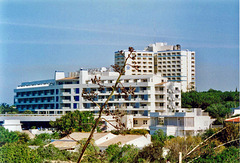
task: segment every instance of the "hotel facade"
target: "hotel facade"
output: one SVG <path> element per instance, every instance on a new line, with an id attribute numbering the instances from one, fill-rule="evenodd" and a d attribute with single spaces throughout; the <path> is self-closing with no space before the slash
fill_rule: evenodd
<path id="1" fill-rule="evenodd" d="M 125 67 L 125 75 L 134 75 L 157 74 L 161 74 L 161 76 L 165 77 L 170 81 L 177 82 L 181 84 L 181 90 L 184 92 L 195 90 L 195 52 L 187 50 L 181 50 L 181 45 L 168 45 L 166 43 L 158 42 L 160 43 L 151 44 L 143 50 L 136 50 L 135 54 L 136 58 L 135 60 L 128 59 L 128 66 Z M 124 58 L 128 56 L 129 52 L 125 50 L 122 55 L 119 51 L 115 52 L 115 64 L 122 66 L 124 62 Z M 138 71 L 130 66 L 129 65 L 133 64 L 135 63 L 139 66 Z"/>
<path id="2" fill-rule="evenodd" d="M 72 111 L 77 109 L 81 111 L 91 111 L 96 113 L 100 110 L 95 104 L 87 100 L 82 97 L 82 91 L 94 91 L 98 95 L 94 98 L 94 102 L 100 105 L 103 104 L 110 94 L 113 86 L 119 74 L 115 72 L 100 72 L 90 73 L 86 70 L 81 70 L 72 74 L 68 77 L 65 77 L 64 72 L 55 72 L 54 79 L 30 82 L 25 82 L 18 86 L 14 91 L 16 93 L 15 98 L 15 107 L 21 112 L 28 110 L 39 112 L 46 112 L 49 114 L 57 114 L 68 111 Z M 123 96 L 120 89 L 115 91 L 108 104 L 111 109 L 121 108 L 125 110 L 130 114 L 149 116 L 151 112 L 164 112 L 177 110 L 181 108 L 181 89 L 179 83 L 167 82 L 167 78 L 161 77 L 160 75 L 150 74 L 148 75 L 122 75 L 121 82 L 126 89 L 130 87 L 136 88 L 135 89 L 134 95 L 130 95 L 126 101 Z M 98 85 L 92 83 L 91 79 L 95 77 L 95 76 L 100 77 L 101 81 L 105 88 L 101 91 Z"/>

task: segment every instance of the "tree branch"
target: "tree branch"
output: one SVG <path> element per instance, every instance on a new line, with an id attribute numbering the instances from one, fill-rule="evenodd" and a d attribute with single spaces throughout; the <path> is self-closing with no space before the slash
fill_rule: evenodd
<path id="1" fill-rule="evenodd" d="M 123 67 L 121 67 L 119 74 L 119 75 L 113 88 L 111 93 L 105 102 L 100 108 L 99 115 L 95 122 L 95 123 L 85 144 L 82 150 L 78 160 L 77 163 L 80 163 L 84 154 L 85 151 L 93 136 L 93 134 L 95 130 L 96 129 L 101 117 L 103 111 L 105 107 L 108 103 L 108 102 L 111 98 L 113 96 L 114 92 L 117 87 L 118 83 L 119 84 L 121 76 L 124 74 L 125 70 L 124 70 L 127 63 L 127 60 L 130 58 L 132 53 L 134 49 L 131 47 L 129 47 L 130 54 L 128 56 L 125 60 Z"/>

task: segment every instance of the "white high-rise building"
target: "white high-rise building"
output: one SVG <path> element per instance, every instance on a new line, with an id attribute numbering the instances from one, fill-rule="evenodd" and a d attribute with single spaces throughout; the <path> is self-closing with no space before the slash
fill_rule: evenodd
<path id="1" fill-rule="evenodd" d="M 154 43 L 156 44 L 151 44 L 143 50 L 136 50 L 135 54 L 137 59 L 133 60 L 129 59 L 127 64 L 132 64 L 136 63 L 139 67 L 137 70 L 128 65 L 126 66 L 125 71 L 125 75 L 133 75 L 156 74 L 160 74 L 168 79 L 168 81 L 172 81 L 181 83 L 181 91 L 186 92 L 191 90 L 195 90 L 195 52 L 187 50 L 181 50 L 181 45 L 167 45 L 167 43 Z M 128 56 L 129 52 L 125 50 L 122 55 L 119 51 L 115 53 L 115 64 L 122 66 L 124 62 L 124 58 Z"/>

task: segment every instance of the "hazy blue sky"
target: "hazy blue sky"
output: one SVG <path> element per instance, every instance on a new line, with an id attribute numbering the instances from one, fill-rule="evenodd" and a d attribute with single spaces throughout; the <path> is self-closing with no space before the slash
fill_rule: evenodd
<path id="1" fill-rule="evenodd" d="M 239 29 L 239 7 L 238 0 L 145 0 L 123 1 L 111 0 L 92 1 L 94 0 L 77 1 L 35 0 L 22 0 L 16 1 L 0 0 L 0 103 L 5 102 L 12 104 L 14 95 L 13 89 L 22 82 L 38 80 L 52 79 L 55 70 L 61 70 L 66 72 L 75 71 L 82 67 L 93 67 L 110 66 L 114 61 L 114 52 L 122 49 L 126 49 L 130 46 L 140 50 L 149 44 L 156 42 L 166 42 L 169 44 L 181 44 L 182 48 L 196 51 L 196 82 L 198 91 L 203 91 L 211 88 L 225 91 L 228 90 L 234 90 L 239 84 Z"/>

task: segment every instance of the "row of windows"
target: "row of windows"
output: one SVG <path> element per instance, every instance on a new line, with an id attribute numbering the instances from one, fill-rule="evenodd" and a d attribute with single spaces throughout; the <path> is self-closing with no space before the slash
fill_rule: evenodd
<path id="1" fill-rule="evenodd" d="M 177 57 L 173 56 L 175 57 L 159 57 L 158 60 L 165 60 L 170 59 L 168 60 L 175 59 L 181 59 L 181 57 Z"/>
<path id="2" fill-rule="evenodd" d="M 137 57 L 137 60 L 153 60 L 153 58 L 152 58 L 148 57 L 150 58 L 142 57 L 144 58 L 140 57 Z"/>
<path id="3" fill-rule="evenodd" d="M 18 103 L 37 103 L 50 102 L 54 102 L 54 97 L 45 97 L 47 98 L 43 97 L 45 98 L 32 98 L 28 99 L 30 98 L 26 99 L 18 99 Z"/>
<path id="4" fill-rule="evenodd" d="M 53 109 L 54 108 L 54 104 L 41 104 L 37 105 L 19 105 L 18 104 L 17 109 L 21 110 L 25 110 L 28 109 L 26 110 L 37 109 Z"/>
<path id="5" fill-rule="evenodd" d="M 16 97 L 31 96 L 37 96 L 50 95 L 54 95 L 54 90 L 45 90 L 41 91 L 35 91 L 21 92 L 17 92 Z"/>
<path id="6" fill-rule="evenodd" d="M 162 66 L 158 66 L 157 68 L 161 69 L 162 68 L 166 69 L 167 68 L 171 68 L 175 70 L 177 68 L 181 68 L 181 66 L 180 65 L 174 66 L 176 65 L 166 65 L 168 66 L 164 65 Z M 177 71 L 181 71 L 181 69 L 177 69 Z"/>
<path id="7" fill-rule="evenodd" d="M 123 83 L 132 83 L 143 82 L 147 82 L 150 80 L 148 79 L 121 79 L 120 82 Z M 109 83 L 113 83 L 116 81 L 112 80 L 101 80 L 100 83 L 105 84 Z M 92 83 L 89 79 L 88 81 L 87 79 L 86 84 L 92 84 Z"/>
<path id="8" fill-rule="evenodd" d="M 158 64 L 181 64 L 181 62 L 179 61 L 166 61 L 168 62 L 164 61 L 162 62 L 158 62 Z"/>
<path id="9" fill-rule="evenodd" d="M 148 73 L 146 72 L 152 73 L 154 71 L 152 70 L 132 70 L 132 72 L 141 72 Z"/>
<path id="10" fill-rule="evenodd" d="M 147 104 L 136 102 L 138 103 L 123 103 L 125 104 L 117 103 L 110 103 L 107 105 L 111 108 L 112 107 L 120 108 L 129 107 L 129 106 L 135 108 L 139 108 L 146 107 L 147 105 Z M 83 106 L 84 108 L 89 109 L 94 108 L 96 109 L 97 107 L 95 103 L 84 103 Z"/>
<path id="11" fill-rule="evenodd" d="M 143 124 L 147 125 L 148 123 L 148 121 L 146 120 L 142 120 L 142 124 Z M 134 125 L 137 125 L 138 124 L 140 120 L 134 120 Z"/>
<path id="12" fill-rule="evenodd" d="M 172 71 L 167 71 L 169 73 L 166 74 L 166 70 L 160 71 L 162 70 L 158 70 L 159 73 L 164 73 L 161 75 L 166 76 L 181 76 L 181 74 L 179 73 L 175 73 L 175 71 L 170 72 Z M 179 71 L 178 70 L 178 72 L 179 72 Z"/>
<path id="13" fill-rule="evenodd" d="M 134 64 L 138 64 L 136 65 L 141 66 L 143 63 L 144 65 L 148 64 L 152 65 L 154 63 L 152 62 L 146 62 L 136 61 L 131 62 Z"/>
<path id="14" fill-rule="evenodd" d="M 137 53 L 137 56 L 152 56 L 152 54 L 150 53 L 146 54 L 148 53 Z M 134 52 L 133 55 L 136 55 Z"/>
<path id="15" fill-rule="evenodd" d="M 66 82 L 60 81 L 62 82 L 57 82 L 57 85 L 61 85 L 70 84 L 79 84 L 79 81 L 64 81 Z"/>
<path id="16" fill-rule="evenodd" d="M 176 55 L 180 55 L 182 53 L 178 52 L 176 53 L 174 52 L 172 53 L 158 53 L 158 56 L 165 56 Z"/>

